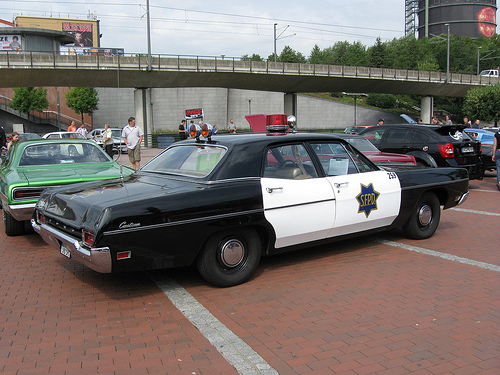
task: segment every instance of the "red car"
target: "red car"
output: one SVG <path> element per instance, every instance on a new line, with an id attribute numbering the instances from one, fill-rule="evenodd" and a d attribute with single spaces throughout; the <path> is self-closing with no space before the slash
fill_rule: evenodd
<path id="1" fill-rule="evenodd" d="M 416 166 L 417 164 L 414 156 L 410 155 L 383 152 L 379 150 L 367 139 L 361 136 L 350 134 L 338 133 L 337 136 L 345 140 L 360 151 L 374 163 L 380 166 Z"/>

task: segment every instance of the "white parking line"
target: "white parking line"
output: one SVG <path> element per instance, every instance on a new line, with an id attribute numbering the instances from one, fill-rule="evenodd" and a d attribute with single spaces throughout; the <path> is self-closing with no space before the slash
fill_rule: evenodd
<path id="1" fill-rule="evenodd" d="M 432 250 L 400 243 L 377 238 L 373 241 L 383 244 L 404 249 L 448 260 L 465 264 L 497 272 L 500 272 L 500 266 L 495 265 L 493 264 L 475 261 L 467 258 L 460 257 L 453 255 Z"/>
<path id="2" fill-rule="evenodd" d="M 256 352 L 215 317 L 188 292 L 183 287 L 173 280 L 169 278 L 158 278 L 154 272 L 148 272 L 149 277 L 154 281 L 163 292 L 176 307 L 200 332 L 239 373 L 243 375 L 278 375 L 278 372 L 274 369 Z"/>
<path id="3" fill-rule="evenodd" d="M 479 214 L 493 216 L 500 216 L 500 213 L 495 213 L 491 212 L 474 210 L 457 208 L 451 208 L 451 210 L 454 210 L 462 212 Z"/>

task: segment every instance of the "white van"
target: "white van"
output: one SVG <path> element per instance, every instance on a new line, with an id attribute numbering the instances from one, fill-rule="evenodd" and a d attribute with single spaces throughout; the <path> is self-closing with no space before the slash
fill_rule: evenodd
<path id="1" fill-rule="evenodd" d="M 485 70 L 481 71 L 479 75 L 482 76 L 488 76 L 495 77 L 499 77 L 499 70 L 497 69 L 488 69 L 490 70 Z"/>

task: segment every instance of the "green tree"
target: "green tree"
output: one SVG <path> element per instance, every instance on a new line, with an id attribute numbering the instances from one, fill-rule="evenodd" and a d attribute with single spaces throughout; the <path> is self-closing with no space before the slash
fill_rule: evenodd
<path id="1" fill-rule="evenodd" d="M 368 54 L 369 58 L 368 61 L 370 66 L 377 67 L 382 68 L 380 67 L 385 67 L 386 59 L 387 61 L 386 52 L 386 48 L 385 44 L 381 42 L 381 38 L 379 36 L 376 40 L 376 44 L 368 49 Z"/>
<path id="2" fill-rule="evenodd" d="M 49 102 L 47 98 L 47 89 L 40 88 L 26 87 L 21 87 L 17 88 L 14 88 L 14 95 L 13 99 L 10 104 L 11 107 L 23 113 L 29 114 L 32 111 L 41 111 L 49 107 Z"/>
<path id="3" fill-rule="evenodd" d="M 277 56 L 277 61 L 279 62 L 294 63 L 304 63 L 307 61 L 306 60 L 305 56 L 301 54 L 301 53 L 294 50 L 289 46 L 285 46 L 279 56 Z M 274 54 L 273 54 L 268 57 L 269 61 L 274 61 Z"/>
<path id="4" fill-rule="evenodd" d="M 247 54 L 241 56 L 241 60 L 244 61 L 264 61 L 262 57 L 259 55 L 254 53 L 250 56 Z"/>
<path id="5" fill-rule="evenodd" d="M 470 90 L 465 97 L 463 110 L 466 115 L 471 118 L 478 118 L 487 121 L 498 121 L 500 118 L 500 84 L 495 85 L 475 88 Z"/>
<path id="6" fill-rule="evenodd" d="M 84 114 L 92 115 L 92 113 L 98 109 L 98 104 L 99 100 L 98 93 L 96 89 L 91 87 L 75 87 L 66 93 L 65 97 L 67 106 L 77 113 L 81 115 L 82 123 L 84 123 Z"/>

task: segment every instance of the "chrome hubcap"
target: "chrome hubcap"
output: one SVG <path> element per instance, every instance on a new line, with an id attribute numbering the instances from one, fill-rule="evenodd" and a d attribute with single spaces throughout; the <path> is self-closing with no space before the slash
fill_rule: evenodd
<path id="1" fill-rule="evenodd" d="M 243 260 L 245 254 L 245 250 L 244 246 L 241 241 L 235 239 L 231 239 L 224 243 L 221 248 L 221 259 L 224 265 L 228 267 L 235 267 L 239 265 Z"/>
<path id="2" fill-rule="evenodd" d="M 431 223 L 432 219 L 432 210 L 430 206 L 428 205 L 424 205 L 420 208 L 419 212 L 418 217 L 420 225 L 425 226 L 429 225 Z"/>

